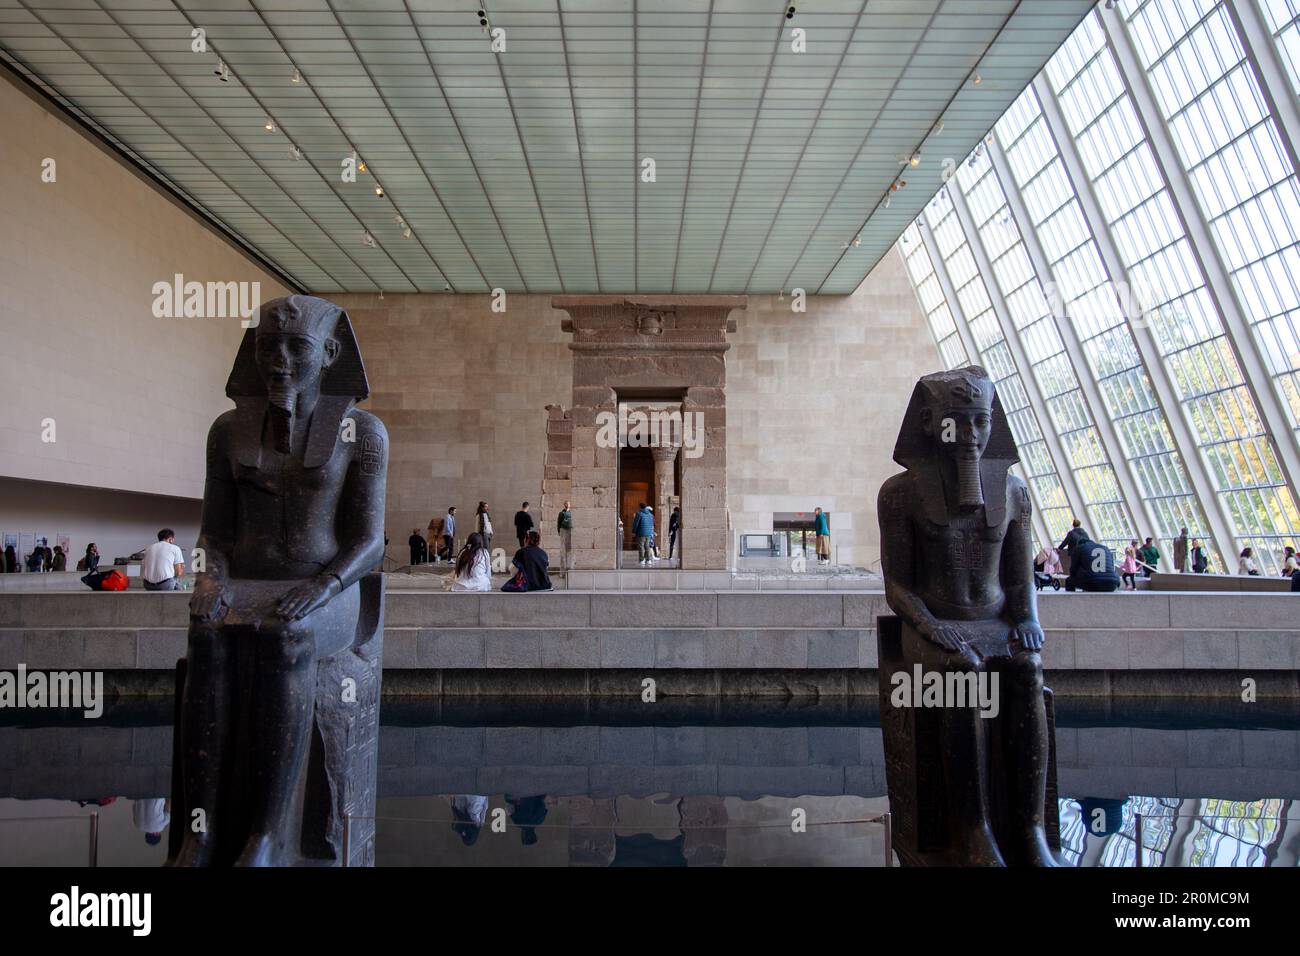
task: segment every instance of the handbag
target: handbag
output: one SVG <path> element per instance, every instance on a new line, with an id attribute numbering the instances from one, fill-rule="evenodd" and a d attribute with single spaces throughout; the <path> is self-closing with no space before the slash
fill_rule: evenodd
<path id="1" fill-rule="evenodd" d="M 100 584 L 100 589 L 108 591 L 126 591 L 130 583 L 128 577 L 119 570 L 113 569 L 105 575 Z"/>
<path id="2" fill-rule="evenodd" d="M 516 559 L 513 563 L 515 570 L 514 576 L 503 584 L 501 590 L 505 592 L 526 592 L 528 589 L 528 581 L 523 567 Z"/>

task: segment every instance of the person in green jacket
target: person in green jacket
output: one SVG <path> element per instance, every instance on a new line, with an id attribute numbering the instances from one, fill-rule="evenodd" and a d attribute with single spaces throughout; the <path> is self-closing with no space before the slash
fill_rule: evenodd
<path id="1" fill-rule="evenodd" d="M 557 518 L 557 530 L 562 546 L 562 555 L 563 569 L 567 571 L 571 566 L 571 532 L 572 526 L 571 503 L 566 500 L 564 506 Z"/>
<path id="2" fill-rule="evenodd" d="M 818 506 L 815 510 L 815 538 L 818 563 L 830 563 L 830 542 L 829 515 Z"/>
<path id="3" fill-rule="evenodd" d="M 1153 539 L 1149 537 L 1145 540 L 1144 546 L 1139 550 L 1138 555 L 1140 561 L 1145 565 L 1142 569 L 1145 577 L 1151 577 L 1152 573 L 1158 569 L 1158 565 L 1160 558 L 1160 553 L 1153 543 Z"/>

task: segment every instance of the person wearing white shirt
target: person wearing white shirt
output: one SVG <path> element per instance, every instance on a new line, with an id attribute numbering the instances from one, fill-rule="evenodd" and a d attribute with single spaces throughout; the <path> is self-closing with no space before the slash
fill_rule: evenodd
<path id="1" fill-rule="evenodd" d="M 170 801 L 165 798 L 137 799 L 133 801 L 132 812 L 134 825 L 146 835 L 146 842 L 150 845 L 156 845 L 161 842 L 162 833 L 170 823 Z"/>
<path id="2" fill-rule="evenodd" d="M 457 557 L 451 591 L 492 591 L 490 554 L 484 545 L 482 534 L 475 532 L 470 535 L 466 544 Z"/>
<path id="3" fill-rule="evenodd" d="M 1238 574 L 1256 576 L 1260 574 L 1256 563 L 1253 558 L 1253 550 L 1248 547 L 1243 550 L 1239 557 L 1239 561 Z"/>
<path id="4" fill-rule="evenodd" d="M 166 590 L 179 590 L 180 578 L 184 571 L 184 555 L 180 548 L 174 544 L 175 533 L 172 529 L 164 528 L 158 532 L 158 541 L 146 549 L 141 569 L 145 589 L 157 591 Z"/>

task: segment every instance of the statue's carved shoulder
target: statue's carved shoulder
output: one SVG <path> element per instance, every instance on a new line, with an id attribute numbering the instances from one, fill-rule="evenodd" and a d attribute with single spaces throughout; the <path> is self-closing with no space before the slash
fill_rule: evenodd
<path id="1" fill-rule="evenodd" d="M 915 497 L 914 484 L 910 473 L 906 472 L 889 477 L 883 484 L 878 495 L 878 514 L 882 517 L 899 516 L 907 514 Z"/>
<path id="2" fill-rule="evenodd" d="M 1028 519 L 1032 512 L 1032 504 L 1027 486 L 1023 480 L 1014 474 L 1007 474 L 1007 489 L 1009 508 L 1009 512 L 1019 519 Z"/>
<path id="3" fill-rule="evenodd" d="M 354 459 L 360 461 L 362 476 L 384 478 L 388 459 L 388 437 L 383 421 L 369 412 L 354 407 L 346 417 L 353 422 L 355 431 L 353 445 Z"/>
<path id="4" fill-rule="evenodd" d="M 210 427 L 208 435 L 208 447 L 210 451 L 224 451 L 229 449 L 232 437 L 235 433 L 238 413 L 237 409 L 230 409 L 217 416 Z"/>

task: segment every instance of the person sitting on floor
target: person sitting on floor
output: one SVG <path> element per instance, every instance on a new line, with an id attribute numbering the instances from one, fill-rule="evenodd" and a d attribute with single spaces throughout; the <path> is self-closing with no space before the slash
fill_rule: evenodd
<path id="1" fill-rule="evenodd" d="M 451 591 L 491 591 L 491 570 L 490 557 L 480 533 L 475 532 L 470 534 L 466 544 L 457 556 Z"/>
<path id="2" fill-rule="evenodd" d="M 519 573 L 502 587 L 502 591 L 552 591 L 553 586 L 547 573 L 549 562 L 548 554 L 540 547 L 540 533 L 535 529 L 526 531 L 524 547 L 516 551 L 512 563 Z"/>
<path id="3" fill-rule="evenodd" d="M 1077 542 L 1072 550 L 1072 568 L 1066 583 L 1066 590 L 1072 592 L 1078 590 L 1093 592 L 1108 593 L 1119 589 L 1121 585 L 1120 577 L 1115 568 L 1114 552 L 1104 545 L 1086 538 Z"/>

